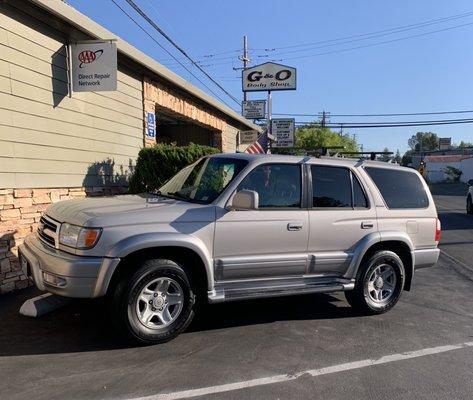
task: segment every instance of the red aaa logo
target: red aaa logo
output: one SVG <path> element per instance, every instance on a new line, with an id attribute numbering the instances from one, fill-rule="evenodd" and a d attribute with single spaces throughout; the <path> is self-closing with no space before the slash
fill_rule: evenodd
<path id="1" fill-rule="evenodd" d="M 79 68 L 83 68 L 84 64 L 88 64 L 92 63 L 103 55 L 103 50 L 99 50 L 95 51 L 86 50 L 79 53 L 78 58 L 80 62 Z"/>

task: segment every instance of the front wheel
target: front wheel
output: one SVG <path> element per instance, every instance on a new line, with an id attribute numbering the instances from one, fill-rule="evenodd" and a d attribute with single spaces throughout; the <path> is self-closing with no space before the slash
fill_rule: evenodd
<path id="1" fill-rule="evenodd" d="M 399 256 L 395 252 L 384 250 L 375 253 L 365 262 L 360 267 L 358 271 L 355 283 L 355 288 L 351 291 L 345 292 L 346 297 L 351 306 L 365 314 L 380 314 L 386 312 L 396 304 L 400 297 L 404 286 L 405 276 L 405 271 L 403 263 Z"/>
<path id="2" fill-rule="evenodd" d="M 183 267 L 173 261 L 165 259 L 149 259 L 141 262 L 137 270 L 132 277 L 125 277 L 119 282 L 111 299 L 115 325 L 123 332 L 136 341 L 147 344 L 166 342 L 178 336 L 190 323 L 194 315 L 194 294 L 186 273 Z"/>

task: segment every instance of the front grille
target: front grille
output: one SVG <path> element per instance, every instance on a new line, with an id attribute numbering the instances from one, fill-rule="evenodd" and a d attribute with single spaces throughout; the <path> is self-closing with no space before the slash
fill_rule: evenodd
<path id="1" fill-rule="evenodd" d="M 52 246 L 56 246 L 56 240 L 58 233 L 58 225 L 52 220 L 44 216 L 40 220 L 40 225 L 38 229 L 38 234 L 41 240 Z"/>

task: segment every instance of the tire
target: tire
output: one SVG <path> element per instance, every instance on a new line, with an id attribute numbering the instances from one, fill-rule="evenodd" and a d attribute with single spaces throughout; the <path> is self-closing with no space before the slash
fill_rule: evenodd
<path id="1" fill-rule="evenodd" d="M 345 292 L 346 298 L 350 305 L 358 311 L 364 314 L 381 314 L 386 312 L 392 308 L 396 304 L 400 297 L 404 287 L 405 279 L 405 270 L 404 265 L 400 257 L 395 252 L 384 250 L 375 253 L 365 262 L 360 267 L 356 277 L 354 290 Z M 381 274 L 381 280 L 377 279 Z"/>
<path id="2" fill-rule="evenodd" d="M 149 259 L 147 260 L 137 261 L 140 265 L 138 270 L 130 277 L 130 275 L 124 276 L 115 288 L 110 299 L 113 322 L 119 331 L 132 340 L 144 344 L 154 344 L 163 343 L 173 339 L 186 329 L 194 317 L 194 311 L 195 295 L 184 267 L 171 260 L 165 259 Z"/>
<path id="3" fill-rule="evenodd" d="M 467 214 L 473 214 L 473 205 L 471 196 L 468 196 L 467 199 L 467 206 L 466 208 Z"/>

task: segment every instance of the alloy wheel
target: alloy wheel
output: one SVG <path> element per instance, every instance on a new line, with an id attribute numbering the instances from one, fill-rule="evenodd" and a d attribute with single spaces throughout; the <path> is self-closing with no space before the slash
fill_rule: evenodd
<path id="1" fill-rule="evenodd" d="M 184 301 L 184 292 L 178 282 L 171 278 L 166 277 L 162 277 L 153 280 L 145 285 L 136 301 L 136 311 L 139 321 L 145 326 L 150 329 L 160 329 L 168 326 L 174 322 L 178 317 L 182 310 Z"/>

